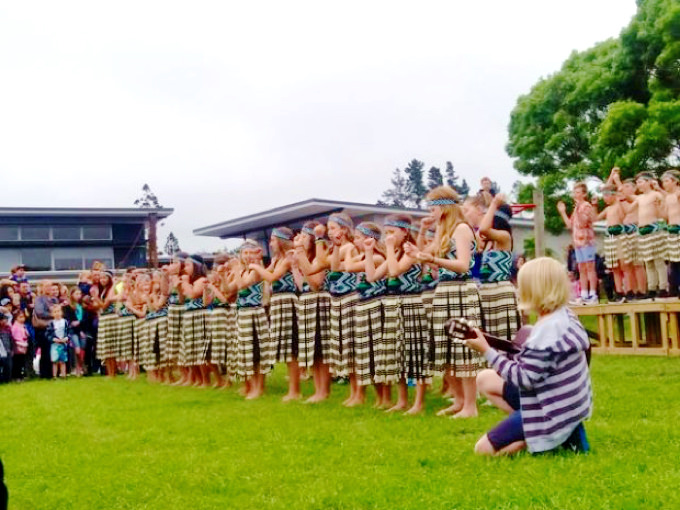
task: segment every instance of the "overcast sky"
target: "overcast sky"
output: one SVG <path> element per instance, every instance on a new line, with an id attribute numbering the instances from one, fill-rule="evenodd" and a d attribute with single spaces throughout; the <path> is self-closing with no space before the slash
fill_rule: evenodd
<path id="1" fill-rule="evenodd" d="M 505 152 L 509 115 L 517 99 L 540 78 L 557 70 L 573 49 L 582 50 L 621 32 L 635 12 L 635 0 L 507 0 L 427 2 L 326 1 L 142 2 L 0 2 L 0 167 L 3 206 L 88 207 L 130 207 L 147 182 L 164 206 L 176 209 L 160 232 L 160 245 L 172 230 L 185 250 L 213 250 L 226 245 L 219 239 L 192 236 L 193 229 L 300 200 L 319 198 L 374 203 L 388 186 L 393 170 L 416 158 L 443 169 L 448 159 L 474 189 L 482 175 L 490 175 L 507 191 L 518 176 Z"/>

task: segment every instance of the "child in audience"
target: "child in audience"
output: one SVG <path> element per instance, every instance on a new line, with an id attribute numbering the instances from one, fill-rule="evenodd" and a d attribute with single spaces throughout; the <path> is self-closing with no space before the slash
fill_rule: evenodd
<path id="1" fill-rule="evenodd" d="M 12 337 L 14 345 L 13 370 L 13 378 L 17 380 L 23 380 L 27 374 L 27 356 L 29 336 L 26 326 L 26 314 L 20 310 L 15 313 L 14 320 L 11 327 Z"/>
<path id="2" fill-rule="evenodd" d="M 12 370 L 12 365 L 13 343 L 11 329 L 8 323 L 8 317 L 4 313 L 0 313 L 0 383 L 6 383 L 11 380 Z"/>
<path id="3" fill-rule="evenodd" d="M 50 347 L 50 356 L 52 364 L 52 369 L 53 377 L 57 377 L 66 378 L 66 363 L 68 359 L 68 348 L 70 332 L 68 322 L 64 319 L 61 304 L 55 304 L 50 309 L 52 319 L 48 325 L 46 334 Z"/>

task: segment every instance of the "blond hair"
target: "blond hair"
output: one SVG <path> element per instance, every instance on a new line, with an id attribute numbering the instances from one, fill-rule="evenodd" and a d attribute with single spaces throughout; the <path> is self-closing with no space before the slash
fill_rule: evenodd
<path id="1" fill-rule="evenodd" d="M 458 203 L 454 204 L 440 206 L 443 212 L 439 223 L 437 226 L 437 235 L 440 242 L 438 256 L 444 256 L 449 252 L 451 240 L 456 229 L 461 223 L 465 223 L 464 216 Z M 443 185 L 432 189 L 425 198 L 429 201 L 446 199 L 460 202 L 459 196 L 455 190 L 449 186 Z"/>
<path id="2" fill-rule="evenodd" d="M 334 213 L 329 216 L 328 223 L 333 222 L 345 232 L 347 240 L 352 241 L 353 239 L 353 233 L 354 225 L 353 221 L 350 216 L 346 213 L 342 212 L 337 212 L 339 213 Z"/>
<path id="3" fill-rule="evenodd" d="M 533 311 L 543 314 L 552 312 L 564 306 L 568 303 L 570 295 L 570 283 L 566 267 L 558 261 L 549 257 L 539 257 L 525 263 L 518 272 L 518 291 L 519 309 L 527 311 Z"/>

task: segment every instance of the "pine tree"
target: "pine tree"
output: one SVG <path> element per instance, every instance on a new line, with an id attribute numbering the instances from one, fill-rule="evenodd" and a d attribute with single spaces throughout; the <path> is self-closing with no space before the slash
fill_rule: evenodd
<path id="1" fill-rule="evenodd" d="M 170 232 L 167 237 L 164 248 L 165 253 L 172 258 L 173 255 L 181 250 L 179 244 L 177 237 L 175 236 L 173 232 Z"/>
<path id="2" fill-rule="evenodd" d="M 149 185 L 145 183 L 142 189 L 142 196 L 134 201 L 134 205 L 140 208 L 149 209 L 153 208 L 160 209 L 162 208 L 156 196 L 152 191 Z"/>
<path id="3" fill-rule="evenodd" d="M 404 171 L 407 176 L 407 183 L 406 187 L 408 195 L 408 204 L 418 209 L 427 191 L 424 185 L 423 178 L 424 177 L 423 173 L 424 163 L 414 158 L 407 166 Z"/>
<path id="4" fill-rule="evenodd" d="M 407 182 L 398 167 L 394 172 L 391 181 L 391 188 L 383 192 L 382 197 L 378 202 L 379 205 L 385 205 L 397 207 L 406 207 L 409 198 L 409 194 L 407 188 Z"/>
<path id="5" fill-rule="evenodd" d="M 446 168 L 445 172 L 446 178 L 446 184 L 454 189 L 457 185 L 458 178 L 455 173 L 453 165 L 450 161 L 446 161 Z"/>
<path id="6" fill-rule="evenodd" d="M 468 196 L 470 189 L 468 184 L 466 180 L 464 178 L 461 184 L 461 185 L 457 186 L 454 188 L 457 192 L 461 198 L 465 198 Z"/>
<path id="7" fill-rule="evenodd" d="M 158 268 L 157 226 L 158 218 L 156 213 L 152 212 L 148 216 L 147 226 L 148 236 L 148 263 L 153 268 Z M 142 196 L 134 201 L 134 205 L 144 209 L 160 209 L 162 208 L 157 197 L 151 190 L 150 186 L 145 183 L 142 189 Z"/>
<path id="8" fill-rule="evenodd" d="M 434 166 L 429 169 L 428 174 L 428 183 L 427 185 L 429 189 L 432 189 L 439 186 L 443 185 L 443 177 L 440 169 Z"/>

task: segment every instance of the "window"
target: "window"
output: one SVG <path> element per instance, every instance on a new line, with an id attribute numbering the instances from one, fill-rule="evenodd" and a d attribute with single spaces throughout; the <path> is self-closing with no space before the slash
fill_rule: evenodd
<path id="1" fill-rule="evenodd" d="M 19 230 L 17 226 L 0 226 L 0 241 L 14 241 L 18 240 L 18 234 Z"/>
<path id="2" fill-rule="evenodd" d="M 83 234 L 82 239 L 87 240 L 109 240 L 112 238 L 110 225 L 91 225 L 87 226 L 83 226 Z"/>
<path id="3" fill-rule="evenodd" d="M 52 226 L 52 240 L 81 240 L 81 230 L 79 226 Z"/>
<path id="4" fill-rule="evenodd" d="M 54 262 L 54 270 L 83 270 L 83 259 L 79 257 L 80 258 L 59 258 L 55 255 Z"/>
<path id="5" fill-rule="evenodd" d="M 50 228 L 46 226 L 21 226 L 21 239 L 25 241 L 31 241 L 36 240 L 41 241 L 50 239 Z"/>
<path id="6" fill-rule="evenodd" d="M 47 249 L 35 248 L 37 249 L 26 249 L 22 250 L 22 263 L 27 266 L 27 270 L 32 271 L 47 271 L 52 269 L 51 250 Z"/>

